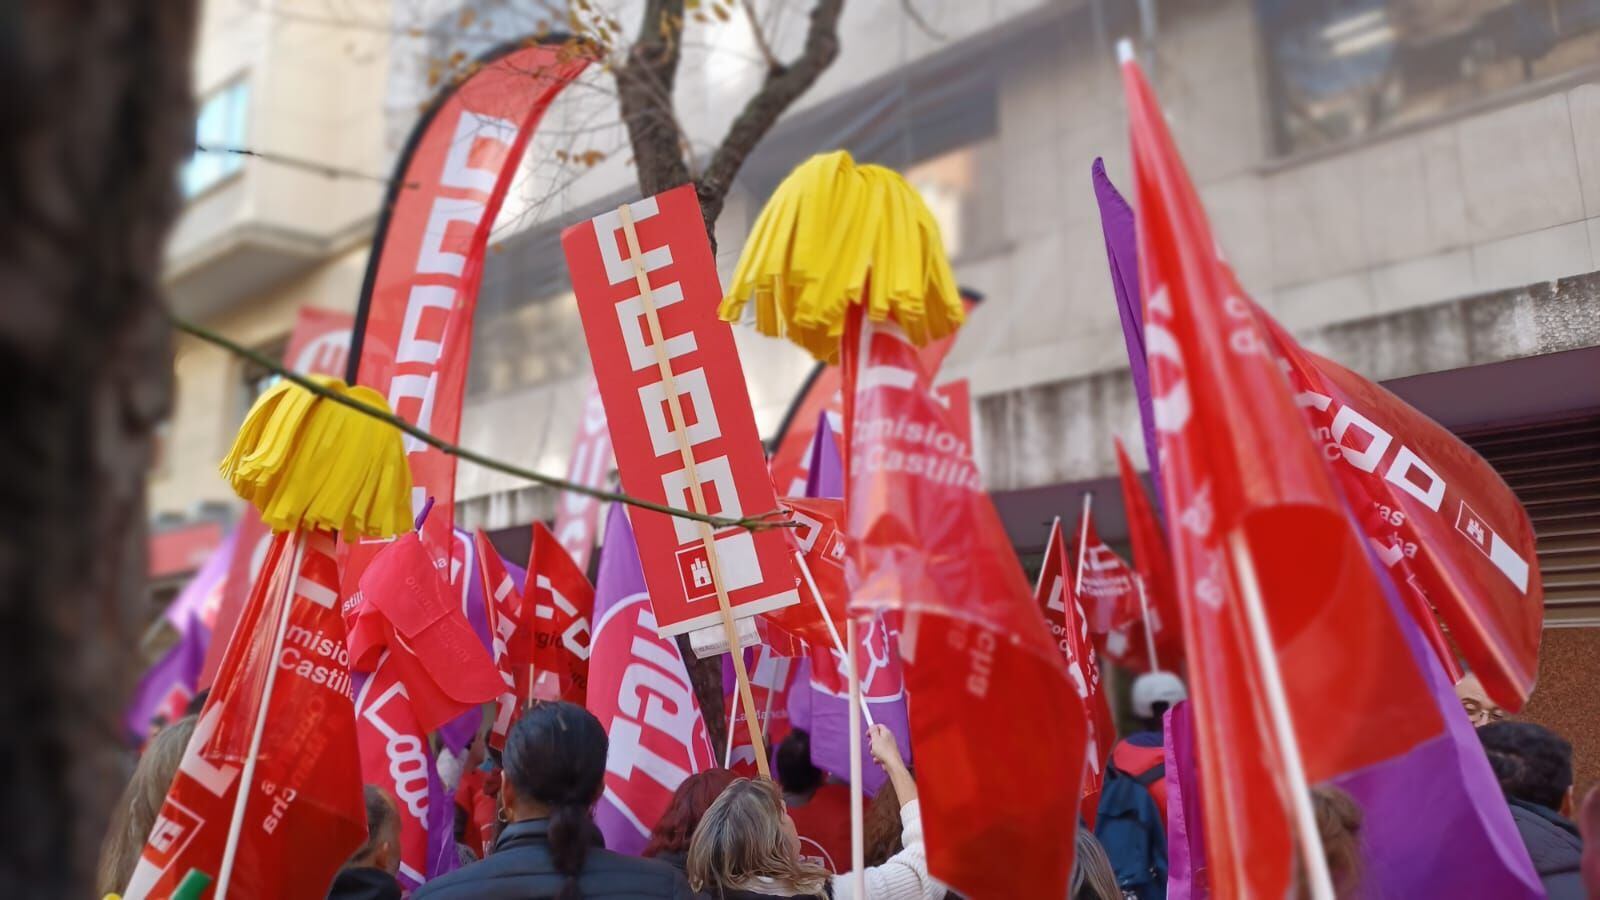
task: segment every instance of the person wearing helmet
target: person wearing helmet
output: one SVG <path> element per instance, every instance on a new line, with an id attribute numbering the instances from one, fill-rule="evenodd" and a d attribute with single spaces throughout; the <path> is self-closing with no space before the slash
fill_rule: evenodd
<path id="1" fill-rule="evenodd" d="M 1095 836 L 1103 845 L 1124 895 L 1142 900 L 1162 900 L 1166 895 L 1168 865 L 1165 833 L 1166 809 L 1165 754 L 1163 740 L 1163 716 L 1168 709 L 1187 698 L 1183 682 L 1171 672 L 1157 671 L 1137 677 L 1132 688 L 1132 708 L 1139 730 L 1122 738 L 1113 746 L 1096 813 Z"/>
<path id="2" fill-rule="evenodd" d="M 1133 683 L 1131 700 L 1133 714 L 1139 730 L 1125 736 L 1114 745 L 1109 764 L 1138 782 L 1148 790 L 1160 813 L 1162 821 L 1166 821 L 1166 792 L 1162 727 L 1164 712 L 1188 697 L 1185 685 L 1177 675 L 1163 670 L 1140 675 Z"/>

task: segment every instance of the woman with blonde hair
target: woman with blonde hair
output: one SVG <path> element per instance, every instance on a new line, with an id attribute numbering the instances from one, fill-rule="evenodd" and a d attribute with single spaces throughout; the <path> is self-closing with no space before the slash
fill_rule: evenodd
<path id="1" fill-rule="evenodd" d="M 196 717 L 191 715 L 163 728 L 148 742 L 133 774 L 111 816 L 111 822 L 102 845 L 97 878 L 99 896 L 120 893 L 127 886 L 194 731 Z"/>
<path id="2" fill-rule="evenodd" d="M 763 779 L 740 779 L 729 786 L 708 809 L 695 830 L 689 846 L 687 870 L 691 887 L 713 900 L 765 900 L 772 897 L 811 898 L 822 897 L 853 898 L 853 874 L 831 875 L 825 868 L 801 859 L 799 837 L 776 783 Z M 900 801 L 904 848 L 884 862 L 863 872 L 867 895 L 877 900 L 939 900 L 946 889 L 928 874 L 915 784 L 900 755 L 893 733 L 877 724 L 868 732 L 872 755 L 887 774 Z"/>

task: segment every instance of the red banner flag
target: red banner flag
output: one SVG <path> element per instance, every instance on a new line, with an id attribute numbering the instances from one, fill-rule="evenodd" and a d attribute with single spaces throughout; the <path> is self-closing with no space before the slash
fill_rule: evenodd
<path id="1" fill-rule="evenodd" d="M 795 673 L 799 668 L 796 659 L 783 655 L 765 643 L 745 650 L 751 688 L 762 732 L 769 748 L 775 748 L 792 729 L 788 714 L 788 699 Z M 724 667 L 724 708 L 732 711 L 729 723 L 726 767 L 744 777 L 758 777 L 750 735 L 738 696 L 730 663 Z"/>
<path id="2" fill-rule="evenodd" d="M 171 896 L 181 889 L 194 898 L 210 897 L 220 872 L 236 800 L 258 721 L 262 727 L 230 880 L 229 897 L 324 897 L 336 872 L 365 839 L 366 832 L 343 623 L 337 605 L 337 568 L 333 535 L 283 533 L 273 539 L 261 577 L 254 586 L 199 721 L 124 896 L 130 900 Z M 262 718 L 263 693 L 270 680 L 273 689 Z M 274 657 L 275 637 L 284 625 L 282 648 Z"/>
<path id="3" fill-rule="evenodd" d="M 1086 496 L 1078 527 L 1077 554 L 1073 571 L 1076 592 L 1084 603 L 1089 617 L 1091 632 L 1102 638 L 1115 632 L 1119 636 L 1109 651 L 1102 645 L 1101 650 L 1119 662 L 1136 651 L 1120 643 L 1126 636 L 1115 626 L 1135 620 L 1138 613 L 1138 599 L 1133 570 L 1115 551 L 1100 538 L 1093 522 L 1091 511 L 1092 497 Z"/>
<path id="4" fill-rule="evenodd" d="M 1309 416 L 1313 433 L 1362 528 L 1374 545 L 1451 676 L 1458 681 L 1462 673 L 1432 614 L 1435 608 L 1491 698 L 1510 711 L 1520 710 L 1533 688 L 1543 624 L 1543 594 L 1533 528 L 1523 507 L 1493 467 L 1452 434 L 1380 386 L 1331 361 L 1302 349 L 1278 323 L 1265 320 L 1276 353 L 1282 356 L 1300 408 Z"/>
<path id="5" fill-rule="evenodd" d="M 248 512 L 240 518 L 232 558 L 212 622 L 211 636 L 198 684 L 203 689 L 211 684 L 238 621 L 246 598 L 256 581 L 273 535 L 257 515 Z M 298 374 L 341 375 L 345 370 L 354 319 L 349 314 L 303 306 L 298 312 L 283 357 L 284 364 Z"/>
<path id="6" fill-rule="evenodd" d="M 546 699 L 556 697 L 580 705 L 585 705 L 594 605 L 594 590 L 583 572 L 549 530 L 536 520 L 532 525 L 533 535 L 528 566 L 525 615 L 530 615 L 535 668 L 538 680 L 548 686 L 535 685 L 535 694 Z"/>
<path id="7" fill-rule="evenodd" d="M 469 709 L 499 697 L 503 686 L 492 660 L 475 635 L 416 532 L 409 532 L 386 545 L 373 559 L 360 579 L 361 590 L 346 600 L 350 653 L 357 670 L 372 671 L 380 654 L 387 650 L 397 678 L 405 687 L 422 730 L 429 734 Z"/>
<path id="8" fill-rule="evenodd" d="M 1072 570 L 1060 520 L 1056 518 L 1052 525 L 1043 564 L 1033 595 L 1058 643 L 1073 683 L 1088 713 L 1087 769 L 1081 793 L 1080 811 L 1089 827 L 1093 829 L 1106 763 L 1116 739 L 1116 731 L 1091 644 L 1087 618 L 1081 601 L 1073 590 L 1068 575 Z"/>
<path id="9" fill-rule="evenodd" d="M 614 456 L 603 404 L 596 381 L 591 377 L 588 384 L 582 416 L 569 460 L 568 480 L 594 488 L 603 488 L 614 465 Z M 574 491 L 563 491 L 558 497 L 553 533 L 580 573 L 587 572 L 590 558 L 596 542 L 601 501 L 597 498 Z"/>
<path id="10" fill-rule="evenodd" d="M 785 530 L 793 549 L 805 561 L 817 592 L 802 578 L 800 603 L 767 613 L 763 617 L 782 631 L 803 641 L 811 647 L 829 650 L 836 646 L 835 634 L 842 636 L 845 630 L 845 607 L 848 593 L 844 576 L 845 540 L 838 523 L 844 518 L 844 504 L 840 500 L 820 498 L 786 497 L 781 502 L 798 526 Z"/>
<path id="11" fill-rule="evenodd" d="M 1065 897 L 1072 864 L 1071 834 L 1076 825 L 1088 735 L 1084 708 L 1021 571 L 997 513 L 983 488 L 968 445 L 958 437 L 949 412 L 931 392 L 931 374 L 897 326 L 864 321 L 858 310 L 846 327 L 843 350 L 848 409 L 847 508 L 849 547 L 846 568 L 854 609 L 902 612 L 901 642 L 915 751 L 922 771 L 940 773 L 920 786 L 930 873 L 967 897 Z"/>
<path id="12" fill-rule="evenodd" d="M 1148 660 L 1148 668 L 1179 672 L 1182 653 L 1182 641 L 1171 557 L 1162 529 L 1148 496 L 1119 438 L 1115 442 L 1125 514 L 1132 546 L 1137 591 L 1138 633 L 1137 646 L 1149 656 L 1149 645 L 1154 644 L 1156 658 Z"/>
<path id="13" fill-rule="evenodd" d="M 422 885 L 428 874 L 430 779 L 431 762 L 428 733 L 421 725 L 389 652 L 383 652 L 361 685 L 356 698 L 356 729 L 363 783 L 380 786 L 394 799 L 400 819 L 400 855 L 398 876 L 406 886 Z"/>
<path id="14" fill-rule="evenodd" d="M 1367 551 L 1297 409 L 1252 305 L 1236 292 L 1156 101 L 1135 61 L 1122 63 L 1138 198 L 1138 235 L 1154 419 L 1160 442 L 1162 490 L 1173 526 L 1174 553 L 1196 724 L 1208 859 L 1217 896 L 1285 897 L 1294 885 L 1295 839 L 1310 872 L 1325 871 L 1306 786 L 1394 757 L 1439 734 L 1443 724 L 1367 556 Z"/>
<path id="15" fill-rule="evenodd" d="M 530 625 L 525 614 L 527 605 L 485 532 L 480 528 L 474 535 L 475 556 L 492 638 L 492 654 L 494 663 L 502 682 L 502 690 L 497 700 L 496 716 L 488 738 L 489 747 L 498 750 L 503 749 L 505 739 L 518 713 L 532 697 L 534 655 Z"/>
<path id="16" fill-rule="evenodd" d="M 634 236 L 630 238 L 620 210 L 611 210 L 563 231 L 562 242 L 613 441 L 623 488 L 630 494 L 681 509 L 694 509 L 696 495 L 703 496 L 707 513 L 734 518 L 777 511 L 778 505 L 757 431 L 744 375 L 729 325 L 716 316 L 722 294 L 693 185 L 686 185 L 628 205 Z M 719 604 L 700 522 L 644 511 L 634 521 L 656 623 L 666 636 L 720 624 Z M 796 579 L 786 542 L 778 529 L 755 531 L 730 526 L 714 535 L 719 567 L 734 617 L 750 616 L 797 602 Z"/>
<path id="17" fill-rule="evenodd" d="M 367 271 L 356 335 L 356 369 L 347 380 L 377 389 L 400 418 L 449 442 L 458 438 L 476 302 L 489 234 L 531 137 L 553 98 L 584 70 L 589 60 L 566 43 L 534 42 L 484 62 L 430 106 L 408 141 L 389 191 Z M 447 571 L 452 543 L 455 457 L 406 435 L 416 512 L 430 496 L 436 502 L 422 529 L 424 543 L 438 568 Z M 355 583 L 376 550 L 360 544 L 346 563 L 346 585 Z"/>

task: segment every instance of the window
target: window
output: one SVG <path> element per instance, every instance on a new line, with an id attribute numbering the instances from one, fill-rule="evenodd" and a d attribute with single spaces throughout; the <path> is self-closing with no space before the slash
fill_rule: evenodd
<path id="1" fill-rule="evenodd" d="M 1559 77 L 1595 66 L 1600 57 L 1600 0 L 1256 0 L 1271 100 L 1271 116 L 1278 152 L 1288 154 L 1333 145 L 1393 126 L 1427 119 L 1517 86 Z"/>
<path id="2" fill-rule="evenodd" d="M 242 157 L 238 153 L 228 152 L 228 148 L 240 148 L 246 143 L 247 119 L 250 96 L 248 82 L 238 80 L 210 94 L 201 104 L 196 124 L 196 150 L 182 168 L 181 181 L 184 197 L 193 197 L 225 179 L 240 169 Z"/>

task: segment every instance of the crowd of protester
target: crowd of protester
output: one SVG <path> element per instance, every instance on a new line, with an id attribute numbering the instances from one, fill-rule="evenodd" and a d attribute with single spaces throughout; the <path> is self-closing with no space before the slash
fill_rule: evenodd
<path id="1" fill-rule="evenodd" d="M 414 891 L 417 900 L 464 898 L 645 898 L 749 900 L 778 897 L 853 898 L 857 879 L 850 869 L 849 788 L 812 765 L 808 733 L 794 728 L 772 753 L 777 781 L 742 777 L 721 768 L 696 773 L 681 783 L 639 858 L 606 851 L 591 813 L 603 790 L 608 739 L 596 717 L 578 705 L 539 703 L 516 721 L 501 753 L 487 751 L 480 733 L 454 772 L 457 847 L 465 866 Z M 1163 900 L 1167 895 L 1166 821 L 1168 817 L 1162 722 L 1169 710 L 1186 699 L 1182 681 L 1159 671 L 1136 678 L 1131 693 L 1132 729 L 1114 744 L 1092 831 L 1081 824 L 1071 836 L 1075 862 L 1067 900 Z M 1541 725 L 1508 719 L 1468 676 L 1457 688 L 1542 885 L 1552 900 L 1588 898 L 1582 876 L 1584 842 L 1576 817 L 1571 743 Z M 876 725 L 867 733 L 870 752 L 889 780 L 867 803 L 864 821 L 866 894 L 875 900 L 941 900 L 958 896 L 931 876 L 923 840 L 917 784 L 890 730 Z M 127 884 L 197 724 L 193 714 L 153 730 L 114 813 L 103 847 L 97 881 L 102 894 L 115 894 Z M 367 839 L 333 881 L 329 900 L 399 900 L 400 818 L 393 799 L 376 786 L 365 787 Z M 1328 784 L 1312 789 L 1312 809 L 1338 898 L 1363 897 L 1363 810 L 1350 795 Z M 1600 826 L 1600 790 L 1594 790 L 1583 812 Z"/>

